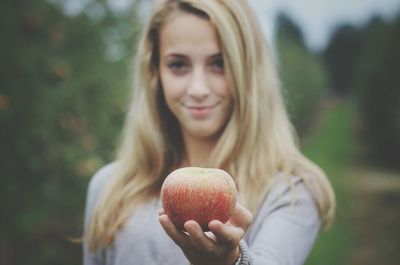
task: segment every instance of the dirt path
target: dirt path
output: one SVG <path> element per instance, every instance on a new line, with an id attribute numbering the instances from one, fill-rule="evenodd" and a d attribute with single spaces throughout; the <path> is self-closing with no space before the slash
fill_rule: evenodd
<path id="1" fill-rule="evenodd" d="M 352 214 L 351 218 L 354 234 L 354 245 L 350 259 L 349 264 L 354 265 L 400 265 L 400 173 L 388 173 L 375 170 L 361 169 L 355 169 L 350 172 L 352 190 L 354 191 L 354 200 L 351 209 Z"/>

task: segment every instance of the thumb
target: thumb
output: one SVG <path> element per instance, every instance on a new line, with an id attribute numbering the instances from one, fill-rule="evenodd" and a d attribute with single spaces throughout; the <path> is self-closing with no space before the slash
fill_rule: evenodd
<path id="1" fill-rule="evenodd" d="M 235 207 L 234 212 L 230 220 L 231 223 L 236 226 L 241 227 L 245 232 L 249 228 L 251 224 L 253 219 L 253 215 L 252 214 L 248 209 L 241 205 L 242 204 L 237 203 Z"/>

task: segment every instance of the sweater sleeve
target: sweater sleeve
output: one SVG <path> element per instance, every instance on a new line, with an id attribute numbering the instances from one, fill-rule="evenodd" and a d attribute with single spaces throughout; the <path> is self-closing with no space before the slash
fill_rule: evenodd
<path id="1" fill-rule="evenodd" d="M 314 200 L 303 182 L 300 178 L 292 178 L 292 185 L 281 179 L 273 185 L 254 220 L 245 238 L 246 243 L 240 243 L 241 255 L 240 264 L 243 265 L 299 265 L 304 264 L 314 244 L 320 228 L 320 222 L 318 212 Z"/>
<path id="2" fill-rule="evenodd" d="M 88 247 L 86 236 L 87 230 L 92 217 L 93 213 L 98 202 L 111 175 L 111 165 L 107 165 L 99 170 L 92 178 L 89 183 L 87 191 L 86 202 L 84 216 L 84 223 L 83 253 L 83 265 L 104 265 L 104 251 L 99 250 L 97 253 L 90 253 Z"/>

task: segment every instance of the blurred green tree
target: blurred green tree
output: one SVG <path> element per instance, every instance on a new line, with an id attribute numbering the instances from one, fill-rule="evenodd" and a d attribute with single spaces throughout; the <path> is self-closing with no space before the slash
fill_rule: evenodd
<path id="1" fill-rule="evenodd" d="M 363 30 L 354 27 L 349 25 L 342 25 L 336 29 L 331 38 L 328 45 L 323 54 L 323 57 L 327 67 L 329 75 L 330 87 L 337 95 L 345 96 L 352 92 L 351 91 L 353 86 L 355 66 L 358 61 L 358 57 L 363 43 L 362 42 Z"/>
<path id="2" fill-rule="evenodd" d="M 305 135 L 308 129 L 312 123 L 317 110 L 320 106 L 321 101 L 326 95 L 328 90 L 327 83 L 326 71 L 319 55 L 311 53 L 305 45 L 300 28 L 287 16 L 282 14 L 278 17 L 277 24 L 277 47 L 279 67 L 289 113 L 294 125 L 301 135 Z"/>
<path id="3" fill-rule="evenodd" d="M 377 164 L 400 169 L 400 158 L 399 160 L 400 149 L 400 76 L 399 66 L 400 60 L 400 14 L 396 19 L 390 22 L 386 22 L 377 17 L 373 18 L 367 26 L 365 36 L 363 40 L 364 44 L 357 67 L 355 81 L 362 125 L 361 131 L 361 135 L 366 147 L 366 152 L 369 158 Z"/>
<path id="4" fill-rule="evenodd" d="M 110 160 L 123 121 L 129 82 L 129 65 L 134 46 L 138 22 L 131 10 L 115 13 L 107 5 L 105 1 L 88 1 L 82 12 L 73 16 L 66 15 L 59 6 L 43 0 L 37 1 L 2 1 L 0 5 L 0 26 L 4 41 L 0 42 L 1 59 L 0 70 L 0 153 L 1 169 L 0 204 L 2 211 L 0 221 L 0 264 L 77 264 L 81 262 L 80 245 L 69 243 L 67 236 L 81 236 L 83 205 L 87 181 L 98 167 Z"/>

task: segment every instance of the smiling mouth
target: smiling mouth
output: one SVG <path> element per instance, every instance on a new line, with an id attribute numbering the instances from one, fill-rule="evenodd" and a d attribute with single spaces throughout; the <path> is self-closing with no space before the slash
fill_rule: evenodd
<path id="1" fill-rule="evenodd" d="M 198 110 L 199 111 L 208 109 L 212 109 L 214 107 L 212 106 L 208 106 L 206 107 L 186 107 L 190 110 Z"/>
<path id="2" fill-rule="evenodd" d="M 191 115 L 193 117 L 197 119 L 207 118 L 212 111 L 218 104 L 213 104 L 215 105 L 201 106 L 186 106 L 186 107 Z"/>
<path id="3" fill-rule="evenodd" d="M 194 106 L 188 105 L 184 105 L 185 107 L 189 109 L 200 110 L 207 109 L 211 109 L 218 105 L 218 101 L 217 103 L 204 106 L 200 106 L 192 105 Z"/>

